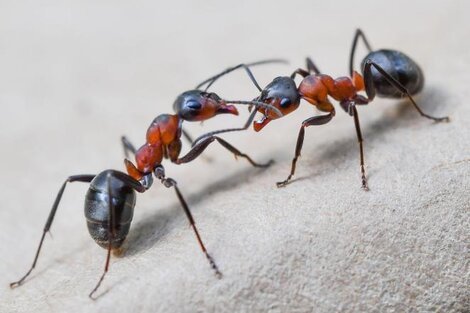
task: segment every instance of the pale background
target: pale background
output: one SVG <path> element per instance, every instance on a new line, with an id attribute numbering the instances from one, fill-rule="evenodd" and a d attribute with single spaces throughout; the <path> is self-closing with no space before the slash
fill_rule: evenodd
<path id="1" fill-rule="evenodd" d="M 0 170 L 2 178 L 0 220 L 0 312 L 245 312 L 424 311 L 461 312 L 470 310 L 469 269 L 470 176 L 469 1 L 279 1 L 202 1 L 40 1 L 0 1 Z M 106 254 L 87 235 L 83 213 L 84 184 L 70 184 L 64 197 L 35 272 L 21 288 L 9 290 L 8 283 L 21 277 L 30 265 L 48 212 L 62 181 L 70 174 L 95 173 L 107 168 L 123 169 L 119 137 L 125 133 L 137 144 L 142 144 L 147 126 L 157 114 L 172 112 L 172 102 L 180 92 L 192 88 L 201 80 L 229 66 L 270 57 L 283 57 L 292 61 L 290 66 L 274 65 L 253 69 L 262 86 L 278 75 L 287 75 L 311 55 L 323 71 L 335 76 L 347 75 L 348 54 L 355 27 L 362 27 L 374 48 L 398 48 L 416 59 L 426 74 L 426 90 L 417 99 L 427 113 L 451 116 L 453 122 L 439 125 L 420 117 L 406 102 L 379 99 L 360 109 L 371 192 L 360 190 L 359 157 L 352 118 L 340 111 L 330 125 L 308 128 L 302 157 L 298 165 L 298 181 L 282 190 L 273 185 L 288 174 L 300 121 L 316 113 L 307 104 L 290 116 L 268 125 L 262 133 L 247 132 L 225 137 L 259 161 L 275 158 L 276 164 L 266 171 L 256 170 L 216 146 L 207 150 L 214 160 L 211 164 L 200 160 L 180 167 L 167 164 L 167 174 L 177 179 L 192 209 L 205 243 L 226 276 L 217 281 L 203 256 L 172 191 L 157 185 L 139 198 L 124 258 L 113 259 L 110 272 L 99 291 L 107 293 L 94 303 L 87 296 L 101 274 Z M 226 98 L 252 99 L 258 93 L 241 71 L 220 81 L 213 89 Z M 194 134 L 228 125 L 242 125 L 248 112 L 241 108 L 243 118 L 219 117 L 201 127 L 198 123 L 187 127 Z"/>

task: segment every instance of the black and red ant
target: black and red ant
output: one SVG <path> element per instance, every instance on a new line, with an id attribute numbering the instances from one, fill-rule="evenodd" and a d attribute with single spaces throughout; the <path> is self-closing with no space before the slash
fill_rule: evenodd
<path id="1" fill-rule="evenodd" d="M 449 117 L 434 117 L 423 112 L 412 97 L 423 89 L 424 81 L 424 76 L 419 66 L 409 57 L 403 53 L 395 50 L 385 49 L 373 51 L 362 31 L 357 29 L 354 37 L 350 55 L 350 77 L 341 77 L 334 79 L 330 76 L 322 74 L 310 58 L 307 58 L 307 70 L 298 68 L 290 77 L 277 77 L 263 89 L 259 89 L 259 84 L 255 84 L 261 93 L 255 100 L 271 104 L 280 110 L 283 117 L 299 108 L 301 98 L 315 106 L 318 110 L 327 114 L 311 117 L 303 121 L 298 136 L 290 173 L 285 180 L 277 183 L 278 187 L 286 186 L 295 174 L 297 160 L 300 156 L 305 134 L 305 128 L 310 126 L 327 124 L 335 115 L 335 108 L 328 98 L 329 96 L 338 101 L 342 109 L 353 117 L 360 149 L 360 166 L 363 190 L 368 190 L 368 186 L 365 171 L 363 145 L 363 139 L 356 105 L 366 105 L 373 101 L 376 95 L 391 98 L 408 98 L 416 109 L 422 116 L 437 122 L 448 121 Z M 263 113 L 262 118 L 253 123 L 254 130 L 258 132 L 273 120 L 280 118 L 262 108 L 253 111 L 245 125 L 241 128 L 223 129 L 205 134 L 196 139 L 194 143 L 197 144 L 206 138 L 220 133 L 243 130 L 247 129 L 254 119 L 257 112 Z M 353 69 L 353 62 L 358 38 L 362 38 L 369 52 L 362 62 L 362 76 Z M 304 78 L 297 87 L 294 79 L 297 74 Z M 365 89 L 366 97 L 357 93 Z M 211 83 L 219 77 L 213 77 Z"/>
<path id="2" fill-rule="evenodd" d="M 60 189 L 47 219 L 32 265 L 26 274 L 19 280 L 10 284 L 11 289 L 20 286 L 30 274 L 35 267 L 42 247 L 45 236 L 50 229 L 67 183 L 78 182 L 90 183 L 86 196 L 84 208 L 89 233 L 96 243 L 107 250 L 107 255 L 104 270 L 98 282 L 89 295 L 91 299 L 101 284 L 109 268 L 111 251 L 118 253 L 129 231 L 134 212 L 136 200 L 136 191 L 143 194 L 147 189 L 141 183 L 123 172 L 112 170 L 107 170 L 95 175 L 75 175 L 67 178 Z M 165 187 L 169 188 L 173 187 L 194 232 L 201 248 L 217 276 L 221 277 L 221 273 L 204 245 L 189 208 L 179 189 L 175 180 L 165 177 L 163 167 L 159 167 L 154 169 L 158 178 Z"/>
<path id="3" fill-rule="evenodd" d="M 107 255 L 104 271 L 98 282 L 88 296 L 92 299 L 108 271 L 109 267 L 111 252 L 118 253 L 129 231 L 136 201 L 136 191 L 143 194 L 153 183 L 152 174 L 167 188 L 173 187 L 182 206 L 204 254 L 218 277 L 223 276 L 213 259 L 209 254 L 196 227 L 193 216 L 174 179 L 165 177 L 164 167 L 160 163 L 163 156 L 168 157 L 176 163 L 186 163 L 196 158 L 212 141 L 217 140 L 225 147 L 238 156 L 245 157 L 255 166 L 265 166 L 269 164 L 257 164 L 225 141 L 215 137 L 207 139 L 198 145 L 182 158 L 177 158 L 181 147 L 180 137 L 182 132 L 182 121 L 203 121 L 222 113 L 238 114 L 237 109 L 228 103 L 252 105 L 274 111 L 280 114 L 277 109 L 266 103 L 255 101 L 229 101 L 223 100 L 213 93 L 207 93 L 207 88 L 203 91 L 198 89 L 186 92 L 179 96 L 175 103 L 176 115 L 160 115 L 154 120 L 147 133 L 147 145 L 136 152 L 137 168 L 129 161 L 125 160 L 130 175 L 114 170 L 107 170 L 95 175 L 75 175 L 67 178 L 60 189 L 47 219 L 32 265 L 26 274 L 19 280 L 10 284 L 11 289 L 22 285 L 35 267 L 46 235 L 50 229 L 67 183 L 78 182 L 90 183 L 85 199 L 85 214 L 89 233 L 96 243 L 107 250 Z M 266 60 L 245 65 L 241 65 L 227 69 L 224 73 L 230 72 L 236 69 L 262 64 L 286 61 L 280 60 Z M 126 150 L 135 151 L 128 141 L 123 138 Z M 205 84 L 201 83 L 198 88 Z"/>

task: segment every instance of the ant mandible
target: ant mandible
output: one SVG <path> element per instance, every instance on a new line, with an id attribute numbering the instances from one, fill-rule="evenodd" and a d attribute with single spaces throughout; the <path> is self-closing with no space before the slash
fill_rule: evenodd
<path id="1" fill-rule="evenodd" d="M 310 126 L 327 124 L 335 115 L 335 108 L 328 98 L 329 96 L 338 101 L 342 109 L 353 117 L 360 150 L 360 166 L 363 190 L 368 190 L 368 184 L 366 178 L 363 145 L 363 139 L 356 105 L 366 105 L 373 101 L 376 95 L 383 97 L 396 98 L 407 97 L 421 116 L 431 119 L 437 122 L 449 121 L 449 117 L 434 117 L 423 112 L 412 97 L 423 89 L 424 81 L 424 76 L 419 66 L 409 57 L 403 53 L 395 50 L 385 49 L 373 51 L 362 31 L 357 29 L 354 37 L 350 55 L 350 77 L 341 77 L 334 79 L 328 75 L 322 74 L 310 58 L 307 58 L 307 70 L 298 68 L 290 77 L 277 77 L 262 90 L 260 96 L 254 100 L 270 104 L 279 109 L 284 116 L 296 110 L 300 104 L 300 100 L 303 99 L 315 106 L 318 110 L 327 114 L 312 117 L 304 120 L 300 128 L 290 173 L 285 181 L 277 182 L 277 187 L 284 187 L 289 183 L 295 173 L 297 160 L 300 156 L 305 134 L 305 128 Z M 205 134 L 196 139 L 194 143 L 196 144 L 208 136 L 226 132 L 243 130 L 247 129 L 253 120 L 257 111 L 263 114 L 261 119 L 253 123 L 254 130 L 258 132 L 262 129 L 271 121 L 280 117 L 259 107 L 250 116 L 244 127 L 240 128 L 224 129 Z M 362 62 L 362 76 L 357 72 L 353 70 L 353 61 L 358 38 L 362 38 L 369 52 Z M 297 74 L 304 78 L 297 88 L 294 78 Z M 367 97 L 357 93 L 365 90 Z"/>
<path id="2" fill-rule="evenodd" d="M 123 135 L 121 139 L 126 157 L 125 164 L 128 174 L 148 188 L 152 185 L 152 171 L 161 165 L 163 158 L 167 158 L 175 164 L 182 164 L 190 162 L 197 158 L 212 142 L 216 141 L 236 156 L 244 158 L 255 167 L 268 167 L 273 161 L 261 164 L 254 161 L 247 154 L 243 153 L 222 138 L 215 136 L 208 136 L 194 145 L 186 155 L 179 157 L 182 148 L 181 135 L 185 136 L 192 143 L 191 136 L 182 129 L 183 121 L 205 121 L 219 114 L 229 114 L 238 115 L 238 110 L 232 104 L 240 104 L 254 106 L 258 109 L 262 109 L 276 116 L 282 115 L 279 109 L 270 104 L 260 101 L 223 100 L 216 93 L 206 92 L 215 80 L 237 69 L 244 68 L 256 86 L 260 88 L 248 67 L 270 63 L 286 63 L 286 61 L 278 59 L 271 59 L 245 64 L 241 64 L 227 69 L 196 86 L 196 89 L 187 91 L 179 95 L 172 106 L 177 114 L 163 114 L 156 117 L 148 128 L 146 135 L 146 143 L 138 149 Z M 128 160 L 129 152 L 135 155 L 136 165 Z M 205 90 L 200 88 L 207 84 Z"/>
<path id="3" fill-rule="evenodd" d="M 67 183 L 78 182 L 90 183 L 85 199 L 84 210 L 89 233 L 96 243 L 107 250 L 107 255 L 104 270 L 98 282 L 88 296 L 94 300 L 93 295 L 97 291 L 109 269 L 111 251 L 118 253 L 129 231 L 134 212 L 136 200 L 136 191 L 143 194 L 147 189 L 140 182 L 126 174 L 115 170 L 106 170 L 96 175 L 75 175 L 67 178 L 60 189 L 47 219 L 32 265 L 26 274 L 19 280 L 10 284 L 11 289 L 21 285 L 30 274 L 36 265 L 46 234 L 50 229 Z M 218 277 L 222 275 L 213 259 L 209 254 L 201 238 L 190 210 L 177 185 L 176 181 L 171 178 L 166 178 L 162 167 L 155 170 L 158 174 L 158 178 L 165 187 L 169 188 L 173 187 L 194 232 L 197 240 L 208 261 Z"/>

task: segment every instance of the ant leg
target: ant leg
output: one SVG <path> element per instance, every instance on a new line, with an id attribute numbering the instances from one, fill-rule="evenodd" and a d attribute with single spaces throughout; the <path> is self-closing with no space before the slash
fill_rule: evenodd
<path id="1" fill-rule="evenodd" d="M 291 79 L 295 79 L 296 75 L 299 75 L 304 78 L 307 76 L 311 75 L 310 74 L 309 72 L 303 69 L 299 68 L 295 70 L 290 76 Z"/>
<path id="2" fill-rule="evenodd" d="M 204 137 L 208 134 L 203 135 L 199 137 L 195 140 L 194 141 L 192 137 L 186 130 L 182 129 L 182 133 L 183 137 L 187 140 L 192 147 L 196 144 L 198 140 L 200 140 L 201 137 Z M 209 156 L 202 155 L 203 160 L 209 163 L 212 162 L 212 158 L 208 157 Z"/>
<path id="3" fill-rule="evenodd" d="M 85 182 L 90 183 L 96 175 L 76 175 L 68 177 L 61 187 L 55 200 L 43 230 L 43 233 L 39 243 L 33 263 L 31 267 L 25 275 L 19 280 L 15 282 L 10 283 L 10 288 L 15 288 L 21 285 L 24 281 L 30 274 L 35 267 L 40 253 L 45 236 L 45 234 L 49 231 L 56 213 L 59 204 L 67 183 L 72 182 Z"/>
<path id="4" fill-rule="evenodd" d="M 132 143 L 128 140 L 126 136 L 122 136 L 121 138 L 121 142 L 123 146 L 125 157 L 125 158 L 129 158 L 129 152 L 131 152 L 134 156 L 136 153 L 136 149 Z"/>
<path id="5" fill-rule="evenodd" d="M 89 296 L 92 300 L 96 300 L 96 298 L 93 298 L 93 295 L 97 290 L 100 286 L 109 268 L 110 259 L 112 248 L 112 244 L 115 237 L 115 215 L 114 206 L 112 202 L 113 196 L 112 197 L 111 180 L 111 173 L 108 173 L 107 178 L 107 182 L 108 204 L 109 213 L 108 220 L 108 243 L 107 254 L 104 271 L 98 282 L 94 288 L 90 293 Z"/>
<path id="6" fill-rule="evenodd" d="M 207 133 L 200 136 L 193 142 L 192 147 L 193 147 L 201 141 L 206 138 L 209 137 L 222 133 L 233 132 L 247 130 L 253 121 L 257 112 L 256 110 L 253 110 L 246 122 L 244 126 L 240 128 L 231 128 L 218 130 L 210 132 Z"/>
<path id="7" fill-rule="evenodd" d="M 307 57 L 306 60 L 307 70 L 306 70 L 299 68 L 291 74 L 290 78 L 294 79 L 297 74 L 303 77 L 309 76 L 312 73 L 316 75 L 321 74 L 320 70 L 318 68 L 314 63 L 311 58 Z"/>
<path id="8" fill-rule="evenodd" d="M 146 188 L 140 182 L 129 175 L 122 172 L 113 170 L 111 176 L 120 180 L 128 186 L 132 188 L 136 191 L 140 193 L 146 192 Z"/>
<path id="9" fill-rule="evenodd" d="M 207 251 L 207 250 L 202 240 L 198 230 L 195 224 L 194 219 L 187 204 L 178 187 L 176 181 L 171 178 L 161 178 L 161 181 L 165 187 L 169 188 L 174 187 L 176 194 L 185 213 L 196 236 L 198 242 L 202 250 L 209 262 L 211 267 L 215 272 L 216 275 L 219 279 L 222 278 L 222 274 L 218 268 L 214 260 Z"/>
<path id="10" fill-rule="evenodd" d="M 200 89 L 201 87 L 207 83 L 209 83 L 207 87 L 206 86 L 205 91 L 207 91 L 210 86 L 218 79 L 223 76 L 231 72 L 240 68 L 244 68 L 252 81 L 259 90 L 261 91 L 261 90 L 253 75 L 249 69 L 249 67 L 266 64 L 273 63 L 287 63 L 287 61 L 282 59 L 267 59 L 269 60 L 264 60 L 250 63 L 246 64 L 240 64 L 236 66 L 227 69 L 218 74 L 215 75 L 205 80 L 196 86 L 196 89 Z"/>
<path id="11" fill-rule="evenodd" d="M 350 107 L 352 107 L 352 111 L 354 119 L 357 136 L 358 141 L 360 150 L 360 167 L 361 171 L 362 187 L 363 190 L 368 191 L 369 189 L 365 172 L 364 152 L 363 147 L 363 139 L 357 110 L 355 104 L 351 104 Z"/>
<path id="12" fill-rule="evenodd" d="M 194 141 L 195 142 L 192 137 L 186 130 L 182 129 L 182 134 L 183 136 L 188 142 L 191 146 L 194 145 Z"/>
<path id="13" fill-rule="evenodd" d="M 310 57 L 307 57 L 306 60 L 307 68 L 309 73 L 313 73 L 319 75 L 317 74 L 321 74 L 321 72 L 318 68 L 314 63 Z"/>
<path id="14" fill-rule="evenodd" d="M 211 136 L 204 139 L 199 142 L 184 156 L 174 161 L 174 163 L 179 164 L 187 163 L 197 158 L 210 144 L 216 140 L 218 142 L 224 147 L 235 155 L 235 157 L 242 157 L 246 159 L 255 167 L 267 167 L 271 165 L 273 161 L 271 159 L 268 163 L 260 164 L 255 162 L 247 155 L 241 152 L 226 141 L 219 137 L 215 136 Z"/>
<path id="15" fill-rule="evenodd" d="M 415 108 L 420 114 L 422 116 L 433 120 L 437 122 L 445 121 L 449 121 L 449 117 L 434 117 L 423 112 L 404 86 L 394 78 L 378 65 L 370 60 L 366 60 L 364 68 L 364 77 L 366 93 L 368 95 L 370 102 L 375 96 L 375 87 L 373 83 L 372 70 L 372 66 L 386 79 L 388 83 L 395 87 L 411 101 Z"/>
<path id="16" fill-rule="evenodd" d="M 361 29 L 357 29 L 353 39 L 352 45 L 350 53 L 350 61 L 349 66 L 350 76 L 354 75 L 353 74 L 354 59 L 355 53 L 356 48 L 359 37 L 361 37 L 362 38 L 365 45 L 369 52 L 373 51 L 365 36 Z"/>
<path id="17" fill-rule="evenodd" d="M 276 183 L 277 187 L 285 187 L 289 182 L 292 178 L 295 173 L 297 161 L 301 154 L 301 151 L 303 144 L 305 133 L 305 128 L 310 126 L 317 125 L 322 125 L 328 123 L 332 119 L 335 114 L 334 111 L 326 115 L 317 116 L 307 119 L 303 122 L 298 135 L 296 147 L 295 152 L 295 156 L 292 160 L 291 171 L 287 179 L 281 182 Z"/>

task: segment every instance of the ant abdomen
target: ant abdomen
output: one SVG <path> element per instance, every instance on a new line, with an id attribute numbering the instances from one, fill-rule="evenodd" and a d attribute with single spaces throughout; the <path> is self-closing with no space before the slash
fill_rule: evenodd
<path id="1" fill-rule="evenodd" d="M 113 232 L 113 240 L 111 245 L 114 250 L 121 247 L 129 231 L 133 215 L 136 199 L 135 191 L 123 181 L 111 175 L 108 180 L 108 171 L 104 171 L 95 177 L 92 181 L 86 195 L 85 202 L 85 215 L 90 236 L 94 239 L 97 244 L 106 249 L 109 243 L 109 202 L 110 196 L 108 191 L 111 191 L 112 207 L 114 211 L 114 220 L 112 224 L 115 228 L 110 230 Z"/>
<path id="2" fill-rule="evenodd" d="M 368 60 L 374 63 L 380 65 L 381 68 L 406 88 L 410 95 L 414 95 L 421 91 L 424 85 L 424 76 L 422 71 L 418 64 L 409 57 L 403 53 L 395 50 L 383 49 L 370 52 L 364 59 L 361 65 L 362 70 Z M 405 96 L 393 85 L 388 82 L 385 76 L 381 74 L 374 68 L 372 68 L 373 81 L 377 94 L 382 97 L 393 98 L 401 98 Z"/>

